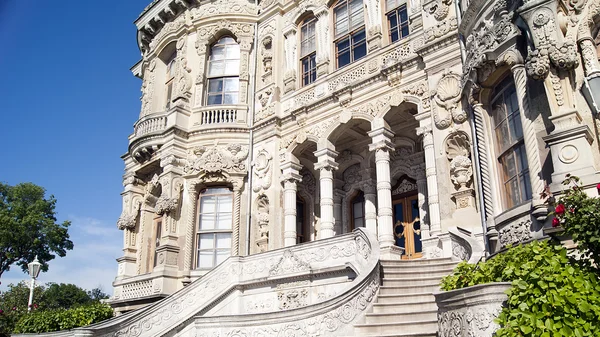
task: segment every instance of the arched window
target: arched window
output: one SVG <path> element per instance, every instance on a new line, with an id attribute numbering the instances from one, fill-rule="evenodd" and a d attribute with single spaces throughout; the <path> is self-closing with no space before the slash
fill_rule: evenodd
<path id="1" fill-rule="evenodd" d="M 240 51 L 239 46 L 233 38 L 225 35 L 212 46 L 208 62 L 208 77 L 207 94 L 207 105 L 234 104 L 238 104 L 239 80 L 240 56 Z"/>
<path id="2" fill-rule="evenodd" d="M 197 240 L 197 252 L 196 267 L 200 269 L 209 269 L 214 267 L 224 261 L 231 253 L 232 220 L 233 202 L 233 194 L 228 188 L 218 187 L 211 187 L 201 192 L 198 203 L 198 217 Z"/>
<path id="3" fill-rule="evenodd" d="M 365 226 L 365 201 L 364 194 L 361 190 L 351 201 L 351 209 L 352 217 L 351 215 L 352 223 L 352 229 L 354 229 Z"/>
<path id="4" fill-rule="evenodd" d="M 166 62 L 166 75 L 165 88 L 166 92 L 165 93 L 166 101 L 165 106 L 167 111 L 170 107 L 172 98 L 172 93 L 174 84 L 175 72 L 176 67 L 175 66 L 177 54 L 175 50 L 169 57 Z"/>
<path id="5" fill-rule="evenodd" d="M 302 21 L 300 27 L 301 48 L 300 49 L 300 60 L 302 72 L 302 86 L 307 85 L 314 82 L 316 79 L 316 51 L 315 28 L 316 20 L 314 16 L 311 16 Z"/>
<path id="6" fill-rule="evenodd" d="M 518 104 L 517 96 L 512 77 L 508 77 L 495 87 L 491 103 L 492 111 L 492 121 L 496 138 L 496 143 L 497 157 L 501 171 L 500 175 L 502 182 L 506 209 L 515 206 L 531 198 L 532 194 L 530 183 L 528 163 L 524 143 L 520 112 Z"/>
<path id="7" fill-rule="evenodd" d="M 406 2 L 403 0 L 386 0 L 386 15 L 388 22 L 388 27 L 390 36 L 390 40 L 392 43 L 397 41 L 408 36 L 409 34 L 408 16 Z"/>
<path id="8" fill-rule="evenodd" d="M 355 61 L 365 56 L 367 52 L 366 39 L 364 20 L 363 0 L 341 0 L 334 6 L 335 38 L 337 68 L 342 67 Z"/>

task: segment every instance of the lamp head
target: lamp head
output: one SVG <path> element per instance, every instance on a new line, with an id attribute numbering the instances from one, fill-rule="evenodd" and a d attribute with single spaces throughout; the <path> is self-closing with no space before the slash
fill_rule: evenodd
<path id="1" fill-rule="evenodd" d="M 41 268 L 42 264 L 38 261 L 37 255 L 36 254 L 34 261 L 30 262 L 28 265 L 29 275 L 34 279 L 36 279 L 39 275 Z"/>

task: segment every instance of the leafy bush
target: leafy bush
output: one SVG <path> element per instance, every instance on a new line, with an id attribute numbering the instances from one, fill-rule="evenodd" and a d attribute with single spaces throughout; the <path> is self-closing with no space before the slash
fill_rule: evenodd
<path id="1" fill-rule="evenodd" d="M 554 213 L 556 217 L 553 221 L 553 226 L 562 225 L 568 235 L 572 237 L 577 244 L 584 261 L 588 260 L 593 261 L 596 266 L 600 266 L 600 198 L 593 198 L 588 196 L 584 191 L 580 184 L 580 178 L 568 174 L 562 184 L 569 187 L 561 197 L 556 205 Z M 600 190 L 600 184 L 596 187 Z"/>
<path id="2" fill-rule="evenodd" d="M 70 329 L 84 326 L 111 318 L 113 315 L 113 310 L 107 304 L 97 303 L 93 303 L 95 304 L 74 307 L 70 309 L 62 309 L 35 311 L 21 317 L 15 326 L 14 333 L 39 333 Z"/>
<path id="3" fill-rule="evenodd" d="M 600 282 L 594 272 L 576 263 L 569 258 L 564 247 L 547 242 L 534 242 L 526 245 L 509 248 L 507 252 L 498 255 L 487 261 L 476 265 L 460 264 L 453 273 L 442 280 L 442 290 L 452 290 L 474 285 L 492 282 L 512 282 L 512 286 L 508 293 L 507 305 L 500 314 L 497 320 L 501 327 L 497 332 L 498 337 L 515 336 L 598 336 L 600 332 Z"/>

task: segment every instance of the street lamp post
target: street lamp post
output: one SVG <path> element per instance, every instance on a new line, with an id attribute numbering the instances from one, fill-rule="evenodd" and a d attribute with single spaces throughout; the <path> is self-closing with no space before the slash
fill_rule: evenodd
<path id="1" fill-rule="evenodd" d="M 28 303 L 28 312 L 31 311 L 34 290 L 35 284 L 35 280 L 39 275 L 41 267 L 42 264 L 38 261 L 37 255 L 36 254 L 34 261 L 30 262 L 28 265 L 29 274 L 31 278 L 31 282 L 29 298 Z"/>

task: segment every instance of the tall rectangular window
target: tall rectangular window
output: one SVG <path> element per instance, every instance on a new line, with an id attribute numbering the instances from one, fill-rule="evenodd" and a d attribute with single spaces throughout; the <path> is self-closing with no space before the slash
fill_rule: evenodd
<path id="1" fill-rule="evenodd" d="M 301 38 L 300 59 L 302 70 L 302 85 L 307 85 L 314 82 L 316 79 L 316 51 L 315 28 L 316 20 L 313 16 L 304 20 L 301 25 Z"/>
<path id="2" fill-rule="evenodd" d="M 334 8 L 336 57 L 337 67 L 342 67 L 355 61 L 365 56 L 367 52 L 363 5 L 362 0 L 344 0 L 338 2 Z"/>
<path id="3" fill-rule="evenodd" d="M 511 76 L 496 87 L 492 102 L 492 119 L 495 131 L 496 141 L 497 156 L 501 169 L 501 174 L 506 206 L 508 208 L 515 206 L 531 198 L 532 194 L 529 176 L 529 171 L 523 136 L 520 113 L 516 91 Z"/>
<path id="4" fill-rule="evenodd" d="M 166 99 L 165 107 L 167 111 L 170 108 L 171 104 L 173 88 L 174 84 L 175 73 L 176 67 L 175 68 L 176 58 L 177 55 L 175 51 L 169 58 L 166 63 L 167 67 L 165 85 L 166 91 L 165 95 Z"/>
<path id="5" fill-rule="evenodd" d="M 403 3 L 403 0 L 386 0 L 386 16 L 388 21 L 388 25 L 390 37 L 390 40 L 392 43 L 397 41 L 408 36 L 409 32 L 408 16 L 406 3 Z"/>
<path id="6" fill-rule="evenodd" d="M 215 267 L 231 255 L 232 218 L 233 204 L 233 193 L 227 188 L 208 188 L 200 194 L 199 203 L 199 209 L 197 235 L 197 258 L 196 267 L 200 269 L 209 269 Z"/>
<path id="7" fill-rule="evenodd" d="M 208 70 L 207 101 L 207 105 L 234 104 L 238 104 L 239 82 L 240 54 L 239 46 L 232 37 L 224 36 L 212 46 L 208 63 Z"/>

